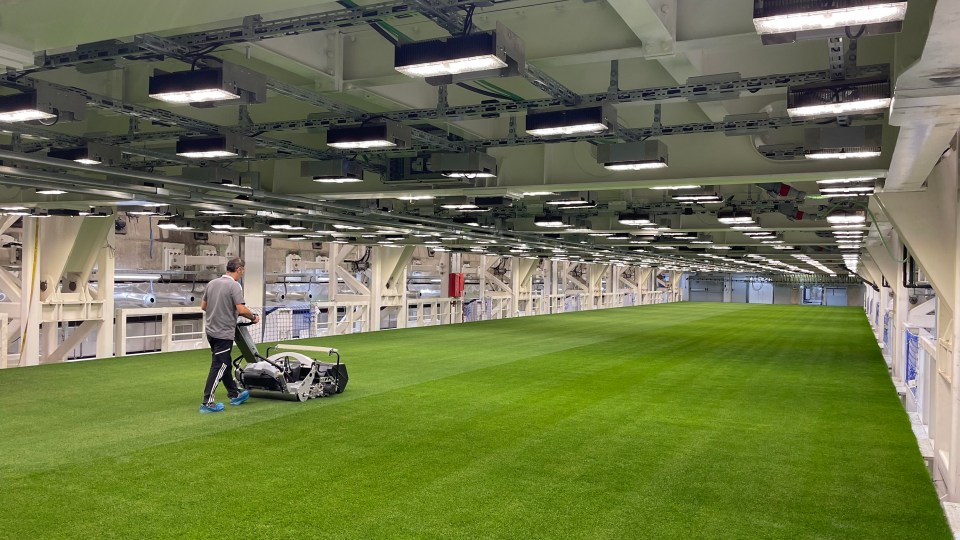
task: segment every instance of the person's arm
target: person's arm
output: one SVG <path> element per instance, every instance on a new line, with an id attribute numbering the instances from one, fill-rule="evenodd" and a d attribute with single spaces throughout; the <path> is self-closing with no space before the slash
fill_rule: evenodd
<path id="1" fill-rule="evenodd" d="M 200 306 L 202 311 L 206 312 L 207 308 L 207 303 L 206 298 L 204 298 L 201 300 L 201 304 Z"/>
<path id="2" fill-rule="evenodd" d="M 242 289 L 238 283 L 233 290 L 233 295 L 236 311 L 238 315 L 248 319 L 254 323 L 258 322 L 259 317 L 255 314 L 245 305 L 245 301 L 242 290 Z"/>
<path id="3" fill-rule="evenodd" d="M 258 322 L 259 316 L 254 313 L 244 304 L 236 304 L 236 308 L 238 315 L 246 318 L 254 323 Z"/>

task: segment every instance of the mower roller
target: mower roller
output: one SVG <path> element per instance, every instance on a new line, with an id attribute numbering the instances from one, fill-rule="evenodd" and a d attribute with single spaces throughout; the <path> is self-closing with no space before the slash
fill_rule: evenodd
<path id="1" fill-rule="evenodd" d="M 233 360 L 236 378 L 239 386 L 249 391 L 251 396 L 302 402 L 312 398 L 332 396 L 343 392 L 348 382 L 348 375 L 346 366 L 340 362 L 340 356 L 337 349 L 321 347 L 286 344 L 279 344 L 267 349 L 267 355 L 273 349 L 284 351 L 265 357 L 260 354 L 246 327 L 253 323 L 239 323 L 236 328 L 235 342 L 242 355 Z M 336 363 L 321 362 L 296 351 L 315 353 L 324 353 L 328 356 L 336 355 Z"/>

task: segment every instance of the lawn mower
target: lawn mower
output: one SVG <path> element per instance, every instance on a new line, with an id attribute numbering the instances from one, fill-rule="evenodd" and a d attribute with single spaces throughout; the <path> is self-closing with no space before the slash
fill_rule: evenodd
<path id="1" fill-rule="evenodd" d="M 253 397 L 299 401 L 342 393 L 348 383 L 348 375 L 346 365 L 341 363 L 338 351 L 332 348 L 286 344 L 279 344 L 267 349 L 268 357 L 261 356 L 246 327 L 253 323 L 239 323 L 236 328 L 235 342 L 242 355 L 233 360 L 237 382 L 240 387 L 249 391 Z M 270 349 L 285 351 L 300 351 L 318 353 L 325 353 L 329 356 L 336 355 L 336 363 L 328 363 L 315 360 L 299 352 L 280 352 L 270 356 Z M 241 361 L 246 364 L 241 368 Z"/>

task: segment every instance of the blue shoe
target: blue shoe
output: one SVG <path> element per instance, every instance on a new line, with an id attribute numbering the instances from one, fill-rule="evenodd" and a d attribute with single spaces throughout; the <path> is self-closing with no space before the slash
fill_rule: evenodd
<path id="1" fill-rule="evenodd" d="M 217 403 L 214 405 L 201 405 L 199 411 L 201 414 L 210 413 L 214 413 L 223 411 L 224 407 L 223 403 Z"/>
<path id="2" fill-rule="evenodd" d="M 230 404 L 235 406 L 240 405 L 247 401 L 249 399 L 250 395 L 248 391 L 244 389 L 237 397 L 230 399 Z"/>

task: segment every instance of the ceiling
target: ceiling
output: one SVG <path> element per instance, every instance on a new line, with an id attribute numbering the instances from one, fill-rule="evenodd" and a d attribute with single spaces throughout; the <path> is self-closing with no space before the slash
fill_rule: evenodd
<path id="1" fill-rule="evenodd" d="M 838 126 L 837 121 L 790 122 L 786 113 L 786 86 L 821 78 L 831 66 L 825 39 L 764 46 L 752 25 L 753 0 L 425 0 L 401 2 L 277 0 L 263 13 L 264 3 L 247 0 L 140 4 L 117 0 L 100 2 L 97 11 L 77 1 L 5 0 L 0 18 L 0 62 L 9 66 L 0 93 L 11 94 L 45 81 L 87 97 L 86 120 L 45 124 L 0 124 L 0 202 L 47 209 L 116 206 L 123 210 L 148 202 L 169 203 L 168 212 L 203 222 L 202 210 L 230 210 L 258 223 L 282 217 L 304 221 L 312 232 L 328 235 L 334 224 L 394 228 L 409 233 L 394 243 L 421 243 L 415 232 L 446 234 L 448 247 L 467 249 L 486 239 L 505 249 L 524 243 L 532 254 L 688 268 L 713 268 L 845 273 L 841 252 L 825 217 L 837 209 L 866 205 L 867 197 L 829 199 L 819 196 L 817 179 L 888 176 L 899 135 L 883 113 L 841 119 L 853 126 L 880 126 L 883 154 L 863 160 L 772 159 L 757 148 L 770 145 L 803 149 L 806 129 Z M 443 21 L 460 21 L 472 3 L 474 30 L 490 30 L 502 23 L 523 40 L 531 76 L 489 79 L 473 84 L 498 98 L 450 85 L 443 105 L 437 87 L 398 73 L 393 66 L 394 45 L 383 34 L 411 42 L 450 35 Z M 270 81 L 267 103 L 203 108 L 170 105 L 147 97 L 147 80 L 155 71 L 187 71 L 192 57 L 200 67 L 226 60 L 265 74 Z M 523 134 L 524 112 L 561 103 L 530 81 L 540 78 L 588 103 L 613 102 L 623 138 L 587 136 L 548 143 Z M 847 71 L 888 64 L 893 81 L 923 54 L 935 6 L 934 1 L 911 0 L 902 33 L 856 39 L 856 64 L 846 60 Z M 406 181 L 381 176 L 391 161 L 433 152 L 483 150 L 498 160 L 498 177 L 463 181 Z M 399 119 L 414 128 L 414 151 L 346 154 L 326 146 L 324 132 L 329 124 L 355 125 L 383 116 Z M 597 143 L 643 139 L 663 141 L 669 149 L 669 168 L 652 171 L 611 172 L 597 163 Z M 178 135 L 215 133 L 227 130 L 256 138 L 254 158 L 193 163 L 174 154 Z M 342 23 L 317 31 L 273 31 L 175 51 L 162 49 L 190 34 L 199 39 L 246 24 L 266 28 L 281 18 L 292 24 L 327 20 L 336 15 Z M 301 175 L 301 162 L 346 155 L 362 161 L 367 170 L 360 184 L 321 184 Z M 543 229 L 533 219 L 551 211 L 547 196 L 522 196 L 543 191 L 583 197 L 597 206 L 558 213 L 570 224 L 597 234 L 626 233 L 621 239 Z M 122 147 L 124 163 L 118 167 L 86 166 L 45 157 L 48 148 L 76 146 L 88 140 Z M 763 230 L 774 232 L 781 244 L 761 243 L 718 221 L 716 211 L 732 207 L 753 212 Z M 475 216 L 481 226 L 465 224 L 462 213 L 441 208 L 442 202 L 465 196 L 507 196 L 510 203 Z M 655 222 L 714 244 L 696 244 L 667 235 L 651 236 L 618 222 L 617 214 L 631 210 L 650 214 Z M 722 204 L 682 205 L 654 186 L 697 185 L 723 196 Z M 737 85 L 734 91 L 691 101 L 691 78 L 707 76 Z M 216 187 L 193 169 L 220 166 L 243 174 L 240 189 Z M 375 23 L 346 19 L 398 4 L 405 8 Z M 79 63 L 71 56 L 80 50 L 107 56 L 101 61 Z M 37 195 L 36 188 L 66 188 L 62 195 Z M 117 43 L 135 46 L 123 56 L 109 53 Z M 434 196 L 433 200 L 404 202 L 397 196 Z M 344 238 L 361 243 L 370 241 L 340 229 Z M 617 63 L 618 79 L 611 90 L 611 62 Z M 810 265 L 796 256 L 805 255 L 825 266 Z M 777 183 L 794 188 L 783 197 Z M 475 112 L 485 101 L 486 115 Z"/>

